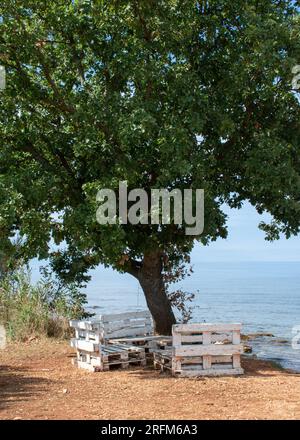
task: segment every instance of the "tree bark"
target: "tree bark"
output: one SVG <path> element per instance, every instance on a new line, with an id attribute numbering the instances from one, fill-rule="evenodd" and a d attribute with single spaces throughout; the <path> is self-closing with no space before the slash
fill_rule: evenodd
<path id="1" fill-rule="evenodd" d="M 139 281 L 145 295 L 146 301 L 154 322 L 154 329 L 156 334 L 167 335 L 172 335 L 172 325 L 176 323 L 176 320 L 169 300 L 166 293 L 162 272 L 162 257 L 160 252 L 153 252 L 153 253 L 145 255 L 142 263 L 137 273 L 137 278 Z"/>

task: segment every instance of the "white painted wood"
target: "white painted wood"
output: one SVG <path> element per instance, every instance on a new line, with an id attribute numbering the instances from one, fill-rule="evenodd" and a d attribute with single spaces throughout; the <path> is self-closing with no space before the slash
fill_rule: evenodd
<path id="1" fill-rule="evenodd" d="M 153 331 L 151 326 L 146 326 L 142 328 L 141 327 L 135 328 L 125 328 L 121 330 L 118 330 L 110 332 L 106 332 L 105 334 L 105 338 L 109 339 L 113 338 L 113 339 L 132 336 L 133 337 L 135 337 L 149 334 Z"/>
<path id="2" fill-rule="evenodd" d="M 209 369 L 211 368 L 212 360 L 212 356 L 208 355 L 203 355 L 203 369 Z"/>
<path id="3" fill-rule="evenodd" d="M 203 345 L 210 345 L 211 343 L 211 333 L 210 331 L 206 331 L 204 332 L 203 333 Z"/>
<path id="4" fill-rule="evenodd" d="M 135 342 L 139 343 L 152 341 L 159 340 L 164 340 L 168 341 L 169 339 L 171 342 L 172 338 L 171 336 L 149 335 L 145 335 L 147 336 L 142 336 L 126 338 L 127 337 L 121 338 L 115 338 L 109 339 L 109 343 L 111 344 L 120 343 L 130 343 Z"/>
<path id="5" fill-rule="evenodd" d="M 75 359 L 72 360 L 73 365 L 77 366 L 79 368 L 84 369 L 91 372 L 95 372 L 97 367 L 94 366 L 86 362 Z"/>
<path id="6" fill-rule="evenodd" d="M 127 320 L 108 323 L 103 323 L 102 327 L 105 333 L 131 328 L 142 329 L 139 331 L 142 331 L 144 327 L 148 327 L 152 330 L 152 323 L 150 319 L 146 319 L 144 320 L 135 320 L 129 321 Z"/>
<path id="7" fill-rule="evenodd" d="M 110 322 L 123 320 L 128 319 L 134 319 L 151 318 L 151 315 L 149 311 L 145 310 L 142 311 L 130 312 L 115 314 L 106 314 L 100 315 L 99 320 L 99 321 L 104 322 Z"/>
<path id="8" fill-rule="evenodd" d="M 181 370 L 181 363 L 180 359 L 175 359 L 177 358 L 173 357 L 171 363 L 172 361 L 172 370 Z"/>
<path id="9" fill-rule="evenodd" d="M 177 332 L 173 331 L 172 336 L 172 345 L 175 347 L 180 347 L 182 344 L 182 336 L 180 332 Z"/>
<path id="10" fill-rule="evenodd" d="M 184 333 L 182 334 L 193 332 L 197 332 L 199 333 L 205 331 L 220 332 L 227 332 L 237 330 L 241 330 L 242 324 L 238 323 L 228 324 L 219 323 L 221 324 L 201 323 L 193 323 L 189 324 L 175 324 L 173 325 L 174 331 Z"/>
<path id="11" fill-rule="evenodd" d="M 233 368 L 240 368 L 241 366 L 240 359 L 240 355 L 236 354 L 233 354 Z"/>
<path id="12" fill-rule="evenodd" d="M 101 359 L 99 356 L 98 358 L 94 357 L 92 358 L 91 358 L 90 362 L 92 366 L 96 366 L 101 367 L 102 365 Z"/>
<path id="13" fill-rule="evenodd" d="M 240 344 L 240 331 L 233 331 L 232 336 L 232 343 L 238 345 L 236 344 Z"/>
<path id="14" fill-rule="evenodd" d="M 222 345 L 212 344 L 208 346 L 200 345 L 184 345 L 180 347 L 175 347 L 175 356 L 201 356 L 209 354 L 212 355 L 228 355 L 239 354 L 243 353 L 243 345 L 232 345 L 234 344 Z"/>
<path id="15" fill-rule="evenodd" d="M 98 321 L 85 321 L 71 320 L 69 321 L 70 327 L 81 330 L 86 330 L 95 331 L 99 330 L 101 326 L 101 322 L 97 320 Z"/>
<path id="16" fill-rule="evenodd" d="M 101 332 L 96 332 L 85 330 L 81 330 L 75 329 L 75 335 L 76 339 L 81 340 L 89 341 L 94 342 L 99 344 L 102 340 L 103 342 L 103 336 Z"/>
<path id="17" fill-rule="evenodd" d="M 87 351 L 90 352 L 95 352 L 99 351 L 99 344 L 95 343 L 95 342 L 77 339 L 73 338 L 70 343 L 71 347 L 81 350 Z"/>

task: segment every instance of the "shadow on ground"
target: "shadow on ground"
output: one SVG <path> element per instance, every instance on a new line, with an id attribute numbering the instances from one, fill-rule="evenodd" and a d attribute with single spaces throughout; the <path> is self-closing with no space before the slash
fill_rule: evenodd
<path id="1" fill-rule="evenodd" d="M 2 365 L 0 367 L 0 410 L 2 410 L 17 403 L 25 402 L 30 399 L 34 399 L 39 397 L 39 394 L 47 392 L 48 386 L 54 381 L 41 377 L 31 376 L 29 369 Z"/>

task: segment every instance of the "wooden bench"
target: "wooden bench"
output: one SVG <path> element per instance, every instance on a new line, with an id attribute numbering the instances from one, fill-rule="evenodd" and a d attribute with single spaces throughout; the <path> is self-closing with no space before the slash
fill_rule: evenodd
<path id="1" fill-rule="evenodd" d="M 73 361 L 79 367 L 94 371 L 109 369 L 109 366 L 117 364 L 124 368 L 131 363 L 145 365 L 146 359 L 146 352 L 149 353 L 158 348 L 166 345 L 168 342 L 160 336 L 154 336 L 151 316 L 148 311 L 138 311 L 118 314 L 109 314 L 101 315 L 97 318 L 87 321 L 79 321 L 71 320 L 69 325 L 75 329 L 75 337 L 71 341 L 71 346 L 77 350 L 77 360 Z M 169 343 L 171 343 L 171 338 L 168 339 Z"/>
<path id="2" fill-rule="evenodd" d="M 240 336 L 241 324 L 212 324 L 204 323 L 198 324 L 179 324 L 173 325 L 172 332 L 172 349 L 163 351 L 154 352 L 154 366 L 163 370 L 171 370 L 172 375 L 184 377 L 204 376 L 239 375 L 244 373 L 240 363 L 240 357 L 243 352 L 243 347 L 240 343 Z"/>

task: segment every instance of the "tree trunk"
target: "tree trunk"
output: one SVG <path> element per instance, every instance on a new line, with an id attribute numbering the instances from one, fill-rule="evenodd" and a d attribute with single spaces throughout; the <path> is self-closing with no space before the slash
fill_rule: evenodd
<path id="1" fill-rule="evenodd" d="M 171 335 L 172 331 L 172 325 L 176 323 L 176 319 L 172 310 L 171 304 L 166 294 L 166 292 L 162 274 L 162 266 L 161 253 L 156 252 L 154 253 L 145 255 L 143 262 L 138 272 L 137 277 L 144 292 L 147 304 L 153 318 L 154 324 L 154 329 L 156 334 L 167 335 Z"/>

